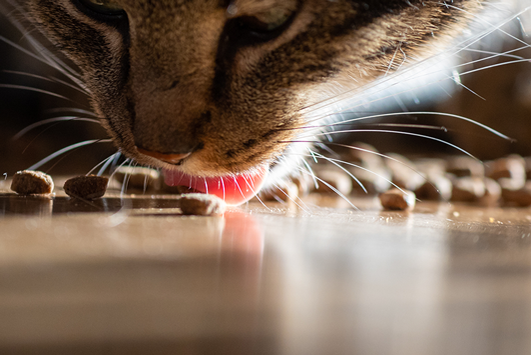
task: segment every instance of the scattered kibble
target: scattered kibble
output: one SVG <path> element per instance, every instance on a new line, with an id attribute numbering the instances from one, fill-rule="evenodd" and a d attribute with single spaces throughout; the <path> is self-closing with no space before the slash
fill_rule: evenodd
<path id="1" fill-rule="evenodd" d="M 482 178 L 478 177 L 461 177 L 463 178 L 458 178 L 453 181 L 452 193 L 451 200 L 455 202 L 474 202 L 485 195 L 485 185 Z"/>
<path id="2" fill-rule="evenodd" d="M 425 181 L 424 177 L 420 174 L 416 167 L 415 163 L 403 156 L 399 154 L 391 153 L 385 154 L 388 158 L 386 161 L 386 165 L 391 172 L 392 178 L 392 183 L 397 186 L 401 188 L 411 190 L 415 190 L 421 186 Z"/>
<path id="3" fill-rule="evenodd" d="M 483 180 L 485 188 L 485 192 L 483 196 L 478 199 L 478 204 L 484 206 L 493 206 L 497 205 L 501 197 L 501 193 L 502 191 L 500 185 L 495 180 L 488 178 L 484 178 Z"/>
<path id="4" fill-rule="evenodd" d="M 292 201 L 296 201 L 299 197 L 299 186 L 294 182 L 286 181 L 286 182 L 268 189 L 263 190 L 259 192 L 258 199 L 264 202 L 269 201 L 287 202 Z"/>
<path id="5" fill-rule="evenodd" d="M 506 184 L 502 185 L 502 196 L 505 203 L 509 205 L 516 205 L 522 207 L 526 207 L 531 206 L 531 181 L 527 181 L 523 187 L 519 188 L 512 188 Z"/>
<path id="6" fill-rule="evenodd" d="M 460 156 L 456 157 L 453 157 L 448 160 L 446 170 L 448 173 L 452 174 L 457 177 L 483 177 L 485 173 L 485 169 L 483 163 L 476 159 L 472 158 L 468 156 Z"/>
<path id="7" fill-rule="evenodd" d="M 161 186 L 160 172 L 154 169 L 143 167 L 128 167 L 122 166 L 117 169 L 114 173 L 114 179 L 121 184 L 125 184 L 127 188 L 142 190 L 146 190 L 150 189 L 155 190 L 160 190 Z"/>
<path id="8" fill-rule="evenodd" d="M 409 210 L 414 208 L 416 200 L 416 196 L 414 192 L 406 190 L 402 190 L 395 188 L 393 188 L 379 195 L 380 200 L 382 207 L 386 210 Z"/>
<path id="9" fill-rule="evenodd" d="M 69 179 L 65 182 L 64 186 L 64 190 L 67 195 L 71 197 L 80 199 L 91 200 L 96 199 L 102 197 L 105 193 L 107 188 L 108 182 L 108 178 L 99 176 L 91 175 L 85 176 L 80 176 Z"/>
<path id="10" fill-rule="evenodd" d="M 318 187 L 314 190 L 319 193 L 323 193 L 340 194 L 345 196 L 350 194 L 352 190 L 352 178 L 344 171 L 337 168 L 335 169 L 332 168 L 328 169 L 323 169 L 315 173 L 318 177 Z"/>
<path id="11" fill-rule="evenodd" d="M 223 215 L 226 209 L 226 205 L 224 201 L 216 196 L 208 194 L 195 193 L 191 193 L 182 195 L 180 199 L 180 207 L 184 215 L 218 216 Z"/>
<path id="12" fill-rule="evenodd" d="M 50 194 L 53 192 L 54 186 L 53 180 L 51 176 L 40 171 L 36 171 L 24 170 L 16 173 L 13 177 L 11 185 L 11 189 L 17 193 L 21 195 L 46 194 Z"/>
<path id="13" fill-rule="evenodd" d="M 443 175 L 435 176 L 430 176 L 427 180 L 414 191 L 417 197 L 421 200 L 431 200 L 448 201 L 452 194 L 452 184 L 451 180 L 447 177 Z"/>
<path id="14" fill-rule="evenodd" d="M 486 176 L 495 180 L 505 179 L 508 178 L 519 182 L 523 185 L 526 179 L 526 163 L 524 159 L 520 156 L 516 155 L 510 155 L 510 156 L 492 161 L 486 163 Z"/>

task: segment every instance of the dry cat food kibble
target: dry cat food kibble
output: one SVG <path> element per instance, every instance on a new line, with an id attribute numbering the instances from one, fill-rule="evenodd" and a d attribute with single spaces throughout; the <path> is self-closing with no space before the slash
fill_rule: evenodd
<path id="1" fill-rule="evenodd" d="M 509 178 L 515 181 L 519 181 L 523 185 L 526 179 L 526 165 L 525 161 L 521 156 L 515 155 L 510 155 L 510 156 L 492 161 L 486 163 L 486 176 L 487 176 L 495 180 L 505 179 Z"/>
<path id="2" fill-rule="evenodd" d="M 54 186 L 53 179 L 48 175 L 40 171 L 36 171 L 24 170 L 16 173 L 13 177 L 11 185 L 11 189 L 17 193 L 21 195 L 46 194 L 49 194 L 53 192 Z"/>
<path id="3" fill-rule="evenodd" d="M 121 184 L 125 184 L 128 189 L 130 188 L 142 190 L 146 189 L 160 190 L 161 187 L 160 172 L 154 169 L 149 168 L 145 167 L 119 167 L 114 173 L 114 179 Z"/>
<path id="4" fill-rule="evenodd" d="M 64 185 L 64 189 L 65 193 L 71 197 L 83 199 L 90 200 L 102 197 L 105 193 L 107 188 L 108 182 L 108 178 L 92 175 L 86 176 L 80 176 L 72 178 L 67 180 Z"/>
<path id="5" fill-rule="evenodd" d="M 322 169 L 315 172 L 318 177 L 318 183 L 317 188 L 314 190 L 319 193 L 326 193 L 347 195 L 351 193 L 352 189 L 352 179 L 345 171 L 337 169 L 333 169 L 333 168 Z"/>
<path id="6" fill-rule="evenodd" d="M 272 188 L 260 191 L 258 195 L 258 199 L 262 201 L 272 201 L 285 202 L 296 201 L 299 197 L 299 186 L 294 182 L 287 181 L 282 183 Z"/>
<path id="7" fill-rule="evenodd" d="M 382 207 L 386 210 L 409 210 L 414 208 L 416 200 L 416 197 L 414 192 L 406 190 L 401 190 L 394 188 L 379 195 L 380 200 Z"/>
<path id="8" fill-rule="evenodd" d="M 393 184 L 401 188 L 409 190 L 415 190 L 421 186 L 425 181 L 424 177 L 418 172 L 415 163 L 410 160 L 402 155 L 393 153 L 385 154 L 389 157 L 386 163 L 386 167 L 390 170 Z"/>
<path id="9" fill-rule="evenodd" d="M 213 195 L 197 193 L 183 194 L 180 199 L 180 207 L 184 215 L 218 216 L 223 215 L 226 209 L 226 205 L 224 201 L 218 197 Z"/>
<path id="10" fill-rule="evenodd" d="M 452 195 L 451 200 L 458 202 L 475 202 L 485 194 L 485 185 L 481 177 L 461 177 L 453 180 L 453 184 Z"/>
<path id="11" fill-rule="evenodd" d="M 453 157 L 448 160 L 446 168 L 447 172 L 456 176 L 457 177 L 468 177 L 472 176 L 479 177 L 483 177 L 485 174 L 485 170 L 484 166 L 482 162 L 476 159 L 472 158 L 468 156 L 460 156 L 456 157 Z"/>
<path id="12" fill-rule="evenodd" d="M 435 200 L 446 201 L 450 199 L 452 192 L 452 183 L 450 179 L 443 175 L 430 177 L 421 185 L 415 190 L 415 193 L 420 200 Z"/>
<path id="13" fill-rule="evenodd" d="M 506 204 L 510 205 L 514 205 L 522 207 L 526 207 L 531 206 L 531 181 L 527 181 L 523 187 L 519 187 L 515 188 L 514 186 L 510 186 L 507 184 L 502 185 L 502 196 Z"/>

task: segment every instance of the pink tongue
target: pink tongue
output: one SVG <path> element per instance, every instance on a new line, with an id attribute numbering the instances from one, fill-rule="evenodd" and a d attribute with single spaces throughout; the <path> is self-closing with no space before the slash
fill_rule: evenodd
<path id="1" fill-rule="evenodd" d="M 215 195 L 225 200 L 228 205 L 239 205 L 251 199 L 260 189 L 262 184 L 265 179 L 268 167 L 262 166 L 255 171 L 248 173 L 230 176 L 216 177 L 198 177 L 190 175 L 177 171 L 163 170 L 166 184 L 170 186 L 186 186 L 198 191 Z"/>

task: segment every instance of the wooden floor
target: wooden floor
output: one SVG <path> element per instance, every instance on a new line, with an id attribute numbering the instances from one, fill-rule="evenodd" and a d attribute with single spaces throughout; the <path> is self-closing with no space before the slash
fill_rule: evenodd
<path id="1" fill-rule="evenodd" d="M 376 200 L 352 200 L 361 210 L 353 210 L 344 200 L 314 196 L 297 206 L 258 203 L 231 210 L 223 217 L 181 217 L 172 198 L 107 198 L 88 204 L 58 196 L 55 200 L 19 197 L 8 193 L 6 185 L 0 196 L 0 354 L 238 354 L 310 355 L 314 354 L 469 355 L 531 354 L 531 209 L 482 208 L 442 203 L 419 203 L 413 213 L 380 211 Z"/>

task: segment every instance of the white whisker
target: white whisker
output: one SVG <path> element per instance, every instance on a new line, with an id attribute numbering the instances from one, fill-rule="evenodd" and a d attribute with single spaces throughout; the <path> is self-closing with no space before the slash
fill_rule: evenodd
<path id="1" fill-rule="evenodd" d="M 50 161 L 63 154 L 78 148 L 89 145 L 97 143 L 110 143 L 113 141 L 110 139 L 99 139 L 97 140 L 89 140 L 70 145 L 55 152 L 28 168 L 27 170 L 35 170 Z"/>
<path id="2" fill-rule="evenodd" d="M 0 88 L 18 89 L 23 90 L 37 92 L 56 97 L 70 101 L 72 101 L 72 100 L 62 95 L 45 90 L 32 87 L 10 84 L 0 84 Z"/>
<path id="3" fill-rule="evenodd" d="M 428 115 L 448 117 L 454 118 L 465 121 L 471 123 L 488 131 L 492 133 L 497 136 L 506 140 L 512 140 L 511 138 L 490 127 L 486 125 L 471 119 L 464 116 L 448 113 L 439 112 L 419 111 L 414 111 L 412 112 L 404 112 L 386 113 L 355 118 L 351 119 L 348 119 L 324 125 L 306 126 L 298 128 L 294 128 L 293 130 L 302 129 L 313 129 L 327 127 L 332 127 L 338 125 L 342 125 L 348 123 L 356 122 L 370 119 L 379 118 L 398 116 L 411 115 Z"/>
<path id="4" fill-rule="evenodd" d="M 438 138 L 416 133 L 411 132 L 407 132 L 388 130 L 357 129 L 356 129 L 351 130 L 345 130 L 329 132 L 328 134 L 353 133 L 384 133 L 399 134 L 413 136 L 427 139 L 439 142 L 451 147 L 477 160 L 472 154 L 456 145 Z M 279 143 L 292 143 L 298 141 L 279 141 Z M 322 134 L 316 134 L 319 135 L 324 135 Z M 303 136 L 299 138 L 304 138 Z"/>
<path id="5" fill-rule="evenodd" d="M 324 156 L 324 155 L 318 153 L 310 150 L 312 154 L 312 155 L 316 155 L 319 157 L 328 161 L 346 173 L 358 184 L 367 195 L 368 192 L 367 190 L 361 181 L 350 172 L 346 169 L 335 162 L 333 158 L 329 158 Z"/>
<path id="6" fill-rule="evenodd" d="M 341 198 L 347 202 L 353 209 L 358 210 L 360 209 L 352 203 L 347 197 L 334 187 L 333 186 L 322 179 L 316 176 L 315 175 L 315 179 L 319 182 L 326 186 L 334 192 Z M 303 174 L 306 173 L 308 173 L 303 169 L 299 169 Z"/>
<path id="7" fill-rule="evenodd" d="M 61 117 L 58 117 L 47 119 L 42 120 L 26 127 L 13 136 L 12 140 L 18 140 L 27 133 L 35 128 L 51 123 L 58 122 L 70 121 L 83 122 L 88 122 L 100 124 L 98 120 L 90 118 L 86 118 L 73 116 L 65 116 Z"/>
<path id="8" fill-rule="evenodd" d="M 109 166 L 116 153 L 108 157 L 103 160 L 86 173 L 87 176 L 93 174 L 91 173 L 99 167 L 99 166 L 103 165 L 103 167 L 99 170 L 102 171 L 103 171 Z M 102 175 L 98 173 L 98 177 Z"/>
<path id="9" fill-rule="evenodd" d="M 11 70 L 1 70 L 4 72 L 10 74 L 18 75 L 43 80 L 48 82 L 60 84 L 72 89 L 73 89 L 85 95 L 89 94 L 87 90 L 71 84 L 64 81 L 60 79 L 53 77 L 46 77 L 32 73 L 23 72 Z"/>

